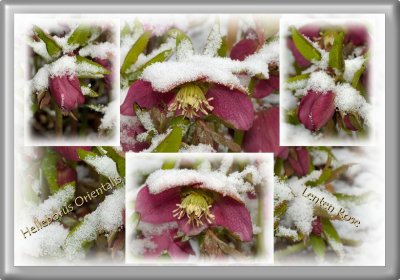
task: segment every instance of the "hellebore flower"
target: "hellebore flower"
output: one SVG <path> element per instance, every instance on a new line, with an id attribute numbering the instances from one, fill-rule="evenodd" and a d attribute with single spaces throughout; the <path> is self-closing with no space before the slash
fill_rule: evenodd
<path id="1" fill-rule="evenodd" d="M 94 58 L 94 61 L 99 64 L 101 65 L 109 71 L 110 71 L 111 74 L 108 74 L 104 75 L 104 80 L 107 87 L 110 88 L 112 85 L 113 78 L 112 71 L 112 65 L 110 60 L 106 59 L 98 58 Z"/>
<path id="2" fill-rule="evenodd" d="M 269 96 L 272 92 L 279 91 L 279 75 L 270 75 L 269 79 L 262 79 L 257 81 L 254 90 L 253 97 L 256 98 L 263 98 Z"/>
<path id="3" fill-rule="evenodd" d="M 312 222 L 312 233 L 318 236 L 322 235 L 323 227 L 320 217 L 317 216 Z"/>
<path id="4" fill-rule="evenodd" d="M 176 92 L 169 92 L 161 93 L 153 90 L 149 82 L 139 80 L 132 84 L 124 101 L 121 107 L 121 114 L 126 115 L 135 115 L 132 104 L 136 103 L 141 107 L 148 109 L 155 107 L 161 108 L 165 105 L 169 105 L 167 109 L 191 118 L 207 115 L 210 113 L 218 117 L 235 128 L 241 130 L 248 130 L 252 125 L 254 117 L 254 110 L 249 96 L 235 89 L 230 89 L 224 86 L 217 85 L 211 86 L 207 92 L 195 83 L 190 83 L 184 84 L 178 87 Z"/>
<path id="5" fill-rule="evenodd" d="M 364 45 L 368 43 L 369 37 L 368 32 L 365 26 L 357 24 L 358 25 L 352 25 L 348 27 L 345 38 L 345 43 L 353 42 L 352 43 L 353 45 L 358 46 Z"/>
<path id="6" fill-rule="evenodd" d="M 298 108 L 298 118 L 301 123 L 308 129 L 312 131 L 317 131 L 323 127 L 332 117 L 335 111 L 335 105 L 334 101 L 335 95 L 332 91 L 324 92 L 317 92 L 310 89 L 305 96 L 301 98 L 300 104 Z"/>
<path id="7" fill-rule="evenodd" d="M 310 169 L 310 157 L 308 151 L 305 147 L 297 147 L 291 150 L 290 149 L 288 160 L 289 163 L 298 177 L 301 177 L 307 175 Z"/>
<path id="8" fill-rule="evenodd" d="M 72 168 L 61 161 L 60 160 L 57 164 L 57 182 L 59 186 L 62 186 L 66 184 L 77 180 L 77 173 L 75 169 L 73 168 Z"/>
<path id="9" fill-rule="evenodd" d="M 167 251 L 169 256 L 174 259 L 181 259 L 186 258 L 190 255 L 194 255 L 194 252 L 191 247 L 189 242 L 184 242 L 179 239 L 176 236 L 179 230 L 175 229 L 171 229 L 169 230 L 164 230 L 161 234 L 157 235 L 153 235 L 148 239 L 157 246 L 154 248 L 146 248 L 144 252 L 144 257 L 158 257 L 165 251 Z"/>
<path id="10" fill-rule="evenodd" d="M 55 100 L 56 104 L 64 111 L 68 112 L 75 109 L 80 105 L 84 104 L 85 99 L 81 90 L 79 79 L 76 75 L 65 75 L 59 76 L 49 77 L 49 85 L 50 91 Z"/>
<path id="11" fill-rule="evenodd" d="M 207 228 L 222 227 L 237 235 L 243 241 L 251 241 L 253 236 L 251 219 L 250 214 L 240 197 L 230 193 L 223 194 L 211 189 L 198 179 L 200 175 L 195 171 L 185 177 L 186 182 L 194 182 L 189 184 L 173 183 L 168 183 L 161 190 L 155 191 L 148 179 L 148 184 L 141 188 L 137 196 L 136 203 L 136 212 L 140 214 L 141 221 L 153 224 L 157 224 L 177 221 L 179 230 L 188 236 L 193 236 L 200 233 Z M 168 179 L 161 174 L 157 174 L 159 182 L 165 183 Z M 167 171 L 163 170 L 165 176 L 171 176 Z"/>
<path id="12" fill-rule="evenodd" d="M 90 151 L 92 147 L 90 146 L 66 146 L 62 147 L 61 146 L 57 147 L 54 147 L 54 151 L 55 150 L 65 158 L 68 160 L 76 161 L 80 161 L 80 159 L 77 152 L 78 149 L 82 149 L 88 151 Z"/>
<path id="13" fill-rule="evenodd" d="M 255 53 L 256 51 L 259 46 L 259 41 L 255 39 L 243 39 L 236 43 L 233 47 L 230 53 L 230 58 L 234 60 L 237 60 L 242 61 L 248 56 Z"/>
<path id="14" fill-rule="evenodd" d="M 279 107 L 271 107 L 266 110 L 258 112 L 256 115 L 252 128 L 245 133 L 243 145 L 243 150 L 246 152 L 273 152 L 275 157 L 279 157 L 285 159 L 288 154 L 288 148 L 279 146 Z"/>

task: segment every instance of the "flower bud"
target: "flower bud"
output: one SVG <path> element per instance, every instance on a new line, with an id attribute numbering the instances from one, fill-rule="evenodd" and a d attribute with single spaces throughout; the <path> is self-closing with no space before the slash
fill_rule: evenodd
<path id="1" fill-rule="evenodd" d="M 295 173 L 298 177 L 301 177 L 307 175 L 310 169 L 310 157 L 308 151 L 305 147 L 297 147 L 295 148 L 289 152 L 289 155 L 288 160 Z"/>
<path id="2" fill-rule="evenodd" d="M 312 222 L 312 233 L 315 235 L 320 236 L 322 234 L 323 228 L 323 227 L 320 217 L 317 216 Z"/>
<path id="3" fill-rule="evenodd" d="M 70 111 L 76 109 L 80 105 L 84 104 L 85 99 L 81 90 L 79 79 L 76 75 L 65 75 L 61 76 L 55 76 L 49 78 L 49 85 L 50 91 L 56 102 L 59 107 L 64 111 Z"/>
<path id="4" fill-rule="evenodd" d="M 59 186 L 63 186 L 64 184 L 72 182 L 77 180 L 77 173 L 75 169 L 73 168 L 72 168 L 61 161 L 60 160 L 57 164 L 57 182 Z"/>
<path id="5" fill-rule="evenodd" d="M 80 161 L 80 159 L 77 153 L 77 149 L 82 149 L 88 151 L 90 151 L 92 147 L 90 146 L 68 146 L 66 147 L 54 147 L 55 150 L 65 158 L 68 160 L 76 161 Z"/>
<path id="6" fill-rule="evenodd" d="M 356 117 L 351 114 L 346 114 L 343 118 L 343 123 L 346 128 L 352 131 L 356 131 L 360 129 L 361 126 L 356 118 Z"/>
<path id="7" fill-rule="evenodd" d="M 298 110 L 298 118 L 301 123 L 308 129 L 312 131 L 317 131 L 323 127 L 332 117 L 335 111 L 335 103 L 334 101 L 335 95 L 332 91 L 324 92 L 317 92 L 313 90 L 308 90 L 307 94 L 301 99 L 300 104 Z"/>

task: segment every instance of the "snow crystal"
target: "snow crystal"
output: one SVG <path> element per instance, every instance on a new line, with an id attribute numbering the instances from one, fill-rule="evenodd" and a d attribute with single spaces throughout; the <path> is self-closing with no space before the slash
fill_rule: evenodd
<path id="1" fill-rule="evenodd" d="M 150 192 L 154 194 L 160 193 L 168 189 L 180 186 L 188 186 L 201 183 L 206 188 L 220 193 L 225 196 L 226 195 L 230 196 L 238 200 L 244 202 L 240 195 L 239 190 L 243 190 L 246 192 L 254 190 L 253 186 L 235 174 L 235 176 L 228 176 L 220 172 L 215 171 L 209 172 L 201 172 L 197 170 L 183 169 L 178 170 L 158 170 L 152 173 L 147 179 L 145 185 L 148 185 Z"/>
<path id="2" fill-rule="evenodd" d="M 290 188 L 285 184 L 276 176 L 274 178 L 275 182 L 274 183 L 274 198 L 276 205 L 279 205 L 281 202 L 286 201 L 290 201 L 294 196 Z"/>
<path id="3" fill-rule="evenodd" d="M 203 144 L 201 143 L 197 145 L 190 145 L 186 147 L 182 147 L 179 151 L 181 153 L 212 153 L 216 152 L 214 148 L 211 145 L 207 144 Z"/>
<path id="4" fill-rule="evenodd" d="M 23 239 L 22 244 L 22 250 L 28 255 L 35 257 L 59 257 L 63 255 L 62 246 L 68 234 L 68 229 L 65 229 L 61 223 L 54 222 L 49 225 L 41 229 L 27 239 Z"/>
<path id="5" fill-rule="evenodd" d="M 364 57 L 360 56 L 353 59 L 351 59 L 345 60 L 345 70 L 343 76 L 343 77 L 346 81 L 351 82 L 353 79 L 354 75 L 362 66 L 365 61 Z"/>
<path id="6" fill-rule="evenodd" d="M 286 89 L 291 90 L 296 90 L 305 88 L 307 85 L 307 79 L 302 79 L 297 81 L 291 82 L 287 82 L 286 85 Z"/>
<path id="7" fill-rule="evenodd" d="M 280 237 L 286 237 L 292 239 L 294 240 L 292 241 L 297 241 L 299 236 L 298 235 L 297 231 L 292 229 L 281 226 L 278 226 L 275 236 Z"/>
<path id="8" fill-rule="evenodd" d="M 333 91 L 335 88 L 335 80 L 324 71 L 318 71 L 316 72 L 311 73 L 310 77 L 307 82 L 307 89 L 309 89 L 322 93 L 326 93 L 329 91 Z"/>
<path id="9" fill-rule="evenodd" d="M 87 162 L 87 163 L 95 168 L 97 172 L 109 178 L 118 178 L 120 177 L 117 170 L 116 164 L 112 159 L 107 156 L 89 156 L 85 157 L 85 162 Z"/>
<path id="10" fill-rule="evenodd" d="M 218 51 L 222 43 L 222 39 L 220 31 L 220 27 L 219 24 L 215 24 L 212 29 L 209 35 L 207 44 L 206 45 L 204 51 L 204 55 L 209 56 L 216 56 L 218 53 Z"/>
<path id="11" fill-rule="evenodd" d="M 102 203 L 100 203 L 96 210 L 84 217 L 83 221 L 73 233 L 68 236 L 64 245 L 64 250 L 68 259 L 72 259 L 82 257 L 82 244 L 85 242 L 95 240 L 99 232 L 111 232 L 117 229 L 124 224 L 123 214 L 123 210 L 125 207 L 125 188 L 123 187 L 115 190 L 112 194 L 107 196 Z"/>
<path id="12" fill-rule="evenodd" d="M 47 89 L 49 86 L 49 78 L 48 80 L 49 75 L 48 68 L 44 66 L 45 67 L 40 68 L 31 81 L 31 87 L 33 92 L 37 92 L 38 94 L 43 91 Z"/>
<path id="13" fill-rule="evenodd" d="M 335 93 L 335 105 L 341 112 L 345 113 L 349 113 L 354 112 L 359 114 L 363 119 L 366 125 L 370 125 L 370 119 L 371 105 L 363 98 L 361 94 L 348 83 L 343 83 L 345 84 L 340 84 L 336 86 Z"/>
<path id="14" fill-rule="evenodd" d="M 231 155 L 226 155 L 222 158 L 220 168 L 219 167 L 219 172 L 226 174 L 227 174 L 233 163 L 233 156 Z"/>
<path id="15" fill-rule="evenodd" d="M 104 115 L 101 120 L 101 123 L 99 127 L 100 130 L 113 129 L 111 128 L 115 127 L 117 120 L 117 114 L 119 107 L 118 100 L 113 100 L 108 104 L 106 108 L 104 108 Z"/>
<path id="16" fill-rule="evenodd" d="M 176 54 L 177 60 L 180 61 L 186 60 L 190 57 L 194 55 L 194 51 L 192 43 L 187 39 L 185 39 L 181 41 L 177 47 Z"/>
<path id="17" fill-rule="evenodd" d="M 287 216 L 302 233 L 307 235 L 311 232 L 312 228 L 312 222 L 314 218 L 313 215 L 313 204 L 308 200 L 302 197 L 297 197 L 289 204 L 286 214 Z"/>
<path id="18" fill-rule="evenodd" d="M 62 37 L 54 36 L 52 37 L 56 42 L 62 49 L 64 54 L 70 53 L 72 52 L 79 47 L 79 44 L 74 44 L 72 45 L 68 43 L 68 40 L 69 38 L 78 26 L 77 24 L 76 27 L 71 29 L 71 30 L 66 36 Z"/>
<path id="19" fill-rule="evenodd" d="M 101 42 L 103 43 L 93 44 L 89 44 L 83 48 L 79 50 L 79 55 L 84 57 L 89 56 L 93 58 L 107 59 L 108 58 L 112 57 L 112 56 L 116 49 L 116 47 L 113 43 L 107 42 Z"/>
<path id="20" fill-rule="evenodd" d="M 65 55 L 60 58 L 53 62 L 53 63 L 49 64 L 49 74 L 51 77 L 55 77 L 55 76 L 59 77 L 67 75 L 74 75 L 76 72 L 76 57 L 72 56 Z"/>

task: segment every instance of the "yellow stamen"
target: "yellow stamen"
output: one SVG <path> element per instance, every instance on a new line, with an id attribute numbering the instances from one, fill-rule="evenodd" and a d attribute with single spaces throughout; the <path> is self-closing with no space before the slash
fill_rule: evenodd
<path id="1" fill-rule="evenodd" d="M 188 189 L 181 192 L 181 204 L 176 204 L 177 208 L 173 212 L 173 216 L 180 220 L 186 215 L 188 219 L 187 223 L 199 227 L 203 224 L 202 218 L 204 217 L 205 221 L 211 224 L 215 218 L 215 217 L 210 211 L 213 201 L 212 194 L 206 191 L 199 189 Z"/>
<path id="2" fill-rule="evenodd" d="M 209 110 L 210 112 L 213 108 L 209 103 L 213 98 L 206 99 L 205 95 L 200 87 L 194 84 L 188 84 L 181 87 L 176 95 L 174 102 L 170 105 L 169 109 L 173 111 L 182 110 L 184 115 L 190 118 L 197 116 L 199 111 L 206 115 L 207 115 Z"/>

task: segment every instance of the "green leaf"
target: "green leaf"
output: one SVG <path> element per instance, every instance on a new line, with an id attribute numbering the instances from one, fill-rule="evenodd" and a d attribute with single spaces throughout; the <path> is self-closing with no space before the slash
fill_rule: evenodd
<path id="1" fill-rule="evenodd" d="M 297 112 L 297 108 L 296 108 L 289 110 L 286 114 L 286 118 L 287 122 L 293 125 L 297 125 L 301 123 L 300 122 L 298 118 Z"/>
<path id="2" fill-rule="evenodd" d="M 293 77 L 288 78 L 286 81 L 288 83 L 296 82 L 299 81 L 309 79 L 310 75 L 308 72 L 307 74 L 303 74 L 297 75 Z"/>
<path id="3" fill-rule="evenodd" d="M 363 74 L 367 66 L 369 58 L 367 55 L 363 64 L 360 69 L 357 70 L 354 75 L 352 81 L 352 87 L 357 89 L 361 75 Z"/>
<path id="4" fill-rule="evenodd" d="M 52 58 L 56 58 L 57 57 L 61 54 L 62 50 L 62 49 L 56 42 L 56 41 L 47 34 L 41 29 L 38 26 L 34 26 L 33 30 L 36 36 L 37 36 L 45 43 L 47 51 Z"/>
<path id="5" fill-rule="evenodd" d="M 301 251 L 305 249 L 309 246 L 309 243 L 299 242 L 301 243 L 298 243 L 288 246 L 281 250 L 275 251 L 274 255 L 274 259 L 277 260 L 282 259 L 288 256 L 292 255 Z"/>
<path id="6" fill-rule="evenodd" d="M 145 49 L 146 48 L 151 35 L 151 32 L 147 31 L 142 34 L 137 40 L 128 52 L 121 67 L 121 73 L 126 73 L 129 68 L 136 62 L 139 56 Z"/>
<path id="7" fill-rule="evenodd" d="M 367 192 L 361 195 L 351 195 L 340 193 L 336 193 L 334 194 L 336 198 L 340 201 L 348 201 L 356 203 L 361 203 L 368 199 L 372 194 L 371 192 Z"/>
<path id="8" fill-rule="evenodd" d="M 227 54 L 227 40 L 225 35 L 223 38 L 222 36 L 222 42 L 220 47 L 217 52 L 218 56 L 223 57 L 225 57 Z"/>
<path id="9" fill-rule="evenodd" d="M 325 254 L 326 248 L 325 242 L 322 237 L 318 236 L 314 234 L 311 234 L 310 237 L 310 243 L 313 250 L 317 256 L 321 259 L 323 259 Z"/>
<path id="10" fill-rule="evenodd" d="M 59 188 L 57 180 L 57 162 L 59 158 L 58 154 L 52 149 L 48 148 L 45 155 L 42 160 L 41 163 L 41 168 L 43 172 L 44 177 L 45 177 L 50 190 L 50 193 L 53 194 L 59 190 Z"/>
<path id="11" fill-rule="evenodd" d="M 102 78 L 105 76 L 103 75 L 111 74 L 109 73 L 111 72 L 101 65 L 91 60 L 81 56 L 77 55 L 76 57 L 76 61 L 78 65 L 77 74 L 79 78 Z"/>
<path id="12" fill-rule="evenodd" d="M 176 47 L 178 47 L 180 43 L 184 40 L 187 40 L 191 42 L 190 38 L 182 31 L 178 29 L 174 28 L 172 29 L 171 29 L 167 32 L 167 36 L 168 36 L 172 37 L 176 39 Z"/>
<path id="13" fill-rule="evenodd" d="M 114 162 L 116 162 L 118 172 L 122 179 L 123 178 L 125 177 L 125 158 L 118 153 L 113 147 L 105 146 L 102 147 L 102 148 L 107 151 L 107 156 L 111 158 Z"/>
<path id="14" fill-rule="evenodd" d="M 90 26 L 89 26 L 85 24 L 81 24 L 75 29 L 68 39 L 68 41 L 67 41 L 69 45 L 76 45 L 83 46 L 87 44 L 92 32 Z"/>
<path id="15" fill-rule="evenodd" d="M 322 185 L 328 182 L 328 181 L 331 177 L 332 173 L 332 171 L 330 168 L 327 168 L 323 169 L 321 174 L 319 178 L 316 180 L 312 181 L 308 181 L 304 184 L 307 186 L 313 187 L 317 186 Z"/>
<path id="16" fill-rule="evenodd" d="M 175 126 L 172 130 L 164 139 L 154 150 L 154 152 L 160 153 L 167 152 L 178 152 L 180 148 L 182 140 L 182 131 L 181 127 L 177 126 Z"/>
<path id="17" fill-rule="evenodd" d="M 87 104 L 84 106 L 92 110 L 100 113 L 104 113 L 105 109 L 106 108 L 104 104 Z"/>
<path id="18" fill-rule="evenodd" d="M 348 170 L 348 168 L 352 166 L 354 164 L 346 164 L 337 168 L 332 171 L 330 176 L 326 183 L 329 183 L 339 178 L 342 174 Z"/>
<path id="19" fill-rule="evenodd" d="M 295 28 L 293 26 L 291 29 L 292 38 L 297 49 L 304 58 L 309 61 L 316 60 L 318 61 L 321 60 L 321 55 L 319 51 Z"/>
<path id="20" fill-rule="evenodd" d="M 176 164 L 176 160 L 174 159 L 169 159 L 165 161 L 162 166 L 161 169 L 165 170 L 172 169 L 174 168 Z"/>
<path id="21" fill-rule="evenodd" d="M 344 68 L 343 48 L 344 32 L 340 31 L 341 32 L 336 33 L 334 39 L 333 45 L 329 53 L 329 66 L 333 68 L 335 68 L 343 72 Z"/>
<path id="22" fill-rule="evenodd" d="M 100 94 L 95 91 L 91 89 L 91 87 L 85 85 L 81 85 L 82 92 L 83 92 L 85 96 L 93 97 L 95 98 L 99 96 L 99 95 Z"/>
<path id="23" fill-rule="evenodd" d="M 274 218 L 278 218 L 285 214 L 288 207 L 288 205 L 286 201 L 285 201 L 281 203 L 276 207 L 275 206 L 274 213 Z"/>
<path id="24" fill-rule="evenodd" d="M 340 256 L 342 256 L 344 252 L 343 251 L 343 245 L 341 240 L 336 230 L 329 219 L 327 218 L 321 218 L 323 233 L 324 235 L 326 240 L 333 250 Z"/>

